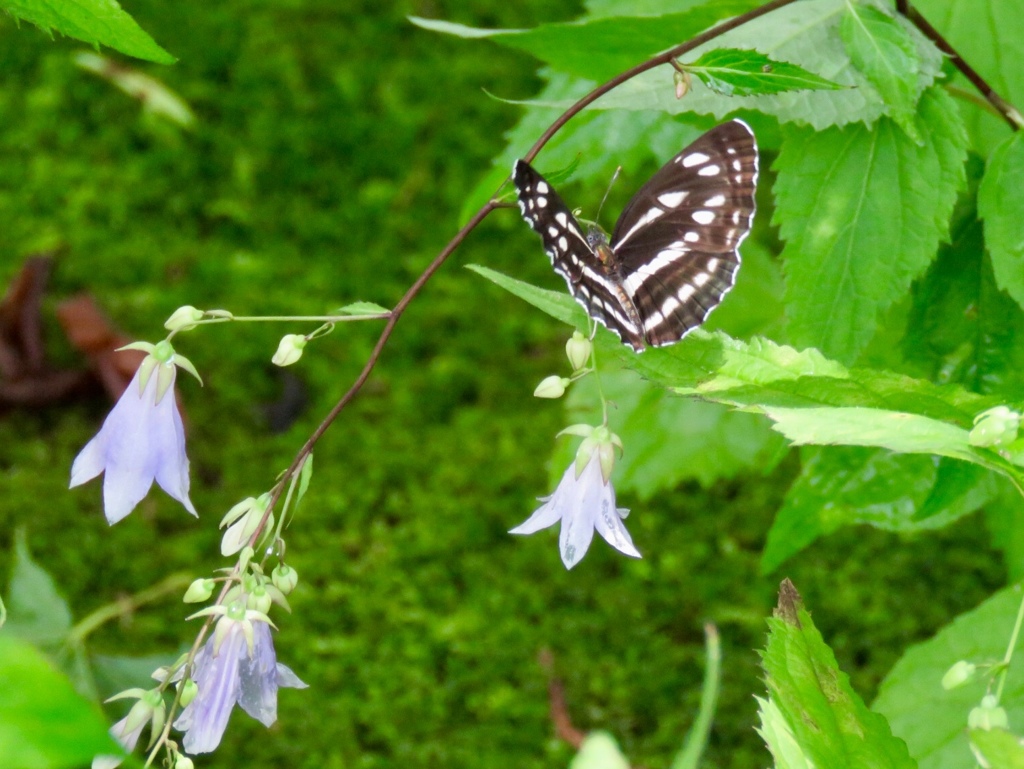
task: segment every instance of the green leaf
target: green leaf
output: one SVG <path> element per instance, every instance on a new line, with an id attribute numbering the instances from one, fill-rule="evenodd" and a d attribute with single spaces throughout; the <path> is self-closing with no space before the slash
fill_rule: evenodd
<path id="1" fill-rule="evenodd" d="M 949 769 L 973 765 L 966 729 L 967 715 L 985 693 L 985 679 L 947 691 L 939 685 L 943 675 L 958 659 L 982 663 L 1003 659 L 1023 595 L 1019 585 L 1001 591 L 975 609 L 957 618 L 932 638 L 909 649 L 885 678 L 873 707 L 888 718 L 895 734 L 905 741 L 912 755 L 919 761 L 920 769 Z M 1024 720 L 1024 666 L 1010 665 L 1001 702 L 1008 712 L 1010 723 L 1019 724 Z"/>
<path id="2" fill-rule="evenodd" d="M 94 46 L 105 45 L 133 57 L 163 64 L 172 64 L 177 60 L 159 46 L 120 6 L 115 0 L 67 0 L 63 2 L 52 2 L 48 0 L 0 0 L 0 9 L 7 12 L 16 18 L 30 22 L 46 32 L 53 30 Z"/>
<path id="3" fill-rule="evenodd" d="M 965 459 L 970 459 L 974 450 L 968 442 L 968 431 L 960 427 L 916 414 L 879 409 L 857 407 L 835 408 L 782 408 L 768 406 L 763 410 L 775 424 L 775 428 L 796 445 L 811 444 L 824 444 L 858 446 L 874 446 L 905 453 L 929 453 Z"/>
<path id="4" fill-rule="evenodd" d="M 872 6 L 847 0 L 847 11 L 843 17 L 840 28 L 841 37 L 853 64 L 872 84 L 890 108 L 890 115 L 916 143 L 922 140 L 914 118 L 919 93 L 918 84 L 920 69 L 920 59 L 917 46 L 909 31 L 900 21 Z"/>
<path id="5" fill-rule="evenodd" d="M 948 238 L 948 221 L 959 189 L 964 182 L 965 136 L 953 105 L 943 91 L 934 87 L 922 96 L 919 113 L 929 130 L 923 147 L 914 143 L 890 119 L 881 119 L 873 131 L 861 125 L 815 133 L 806 129 L 786 128 L 782 147 L 774 167 L 778 172 L 775 190 L 777 205 L 775 220 L 786 243 L 783 253 L 786 273 L 786 301 L 792 337 L 798 345 L 819 347 L 825 354 L 847 363 L 854 361 L 873 336 L 880 312 L 888 308 L 929 265 L 941 240 Z"/>
<path id="6" fill-rule="evenodd" d="M 630 769 L 629 761 L 623 754 L 616 741 L 612 735 L 604 731 L 592 731 L 585 736 L 581 745 L 569 765 L 570 769 Z"/>
<path id="7" fill-rule="evenodd" d="M 294 507 L 297 507 L 306 493 L 310 484 L 313 473 L 313 454 L 309 453 L 306 457 L 300 470 L 299 481 Z"/>
<path id="8" fill-rule="evenodd" d="M 794 64 L 774 60 L 756 51 L 719 48 L 703 53 L 695 62 L 682 64 L 684 70 L 696 76 L 713 92 L 726 96 L 746 96 L 760 94 L 775 94 L 795 90 L 840 89 L 846 87 L 820 77 Z"/>
<path id="9" fill-rule="evenodd" d="M 1000 392 L 1010 403 L 1024 399 L 1024 313 L 1019 305 L 998 289 L 989 260 L 985 255 L 981 224 L 976 217 L 973 195 L 968 195 L 953 220 L 951 245 L 943 248 L 926 275 L 913 288 L 911 309 L 905 323 L 906 332 L 898 350 L 920 375 L 934 380 L 957 382 L 976 392 Z M 980 179 L 979 161 L 968 165 Z"/>
<path id="10" fill-rule="evenodd" d="M 651 499 L 660 492 L 675 488 L 684 480 L 695 479 L 706 488 L 721 478 L 731 478 L 748 469 L 769 473 L 785 448 L 785 442 L 763 417 L 731 410 L 724 406 L 679 396 L 642 379 L 630 370 L 606 371 L 602 366 L 601 387 L 605 395 L 616 407 L 609 412 L 609 426 L 623 441 L 626 450 L 616 464 L 616 489 L 634 491 L 641 500 Z M 599 424 L 602 417 L 595 378 L 589 377 L 572 386 L 565 400 L 568 423 Z M 576 448 L 567 441 L 553 466 L 560 475 Z"/>
<path id="11" fill-rule="evenodd" d="M 1006 730 L 996 729 L 989 731 L 974 728 L 969 735 L 971 744 L 986 759 L 986 765 L 992 769 L 1024 769 L 1024 741 L 1019 737 Z"/>
<path id="12" fill-rule="evenodd" d="M 122 751 L 107 732 L 108 724 L 97 707 L 76 693 L 67 679 L 54 670 L 46 659 L 30 645 L 4 633 L 0 638 L 0 751 L 5 769 L 51 769 L 86 766 L 98 754 L 122 755 Z"/>
<path id="13" fill-rule="evenodd" d="M 368 315 L 387 315 L 392 311 L 373 302 L 360 301 L 344 306 L 337 310 L 337 314 L 357 316 Z"/>
<path id="14" fill-rule="evenodd" d="M 691 55 L 698 56 L 715 48 L 754 49 L 777 61 L 789 62 L 830 81 L 847 87 L 840 90 L 790 91 L 768 99 L 758 96 L 724 97 L 714 93 L 700 83 L 694 83 L 691 91 L 682 99 L 676 99 L 670 67 L 656 68 L 625 83 L 596 102 L 592 109 L 654 110 L 673 114 L 684 113 L 708 114 L 723 119 L 738 110 L 751 110 L 775 116 L 780 122 L 808 125 L 818 130 L 854 122 L 872 123 L 890 110 L 865 76 L 858 71 L 844 51 L 838 29 L 845 6 L 844 0 L 804 0 L 773 11 L 751 23 L 730 31 L 694 50 Z M 933 83 L 940 71 L 943 58 L 936 48 L 913 28 L 910 32 L 918 48 L 921 66 L 916 93 L 920 94 Z M 562 100 L 557 106 L 566 107 L 568 102 Z"/>
<path id="15" fill-rule="evenodd" d="M 573 326 L 578 330 L 586 330 L 589 324 L 587 313 L 568 294 L 539 288 L 507 276 L 484 266 L 470 264 L 467 268 L 521 298 L 555 318 Z"/>
<path id="16" fill-rule="evenodd" d="M 1019 304 L 1024 306 L 1024 195 L 1024 137 L 1018 132 L 997 147 L 989 159 L 978 195 L 978 210 L 984 221 L 985 240 L 991 257 L 997 285 L 1008 293 Z"/>
<path id="17" fill-rule="evenodd" d="M 999 0 L 995 2 L 978 2 L 974 0 L 917 0 L 911 5 L 933 25 L 1002 98 L 1019 107 L 1024 101 L 1024 37 L 1021 33 L 1020 21 L 1024 16 L 1024 0 Z M 967 99 L 959 99 L 958 104 L 962 110 L 973 147 L 986 157 L 997 144 L 1011 135 L 1011 130 L 1001 117 Z M 978 91 L 957 71 L 953 84 L 973 95 Z"/>
<path id="18" fill-rule="evenodd" d="M 1024 579 L 1024 507 L 1020 493 L 1015 489 L 1003 485 L 995 497 L 985 507 L 985 520 L 992 539 L 992 545 L 1001 551 L 1007 572 L 1007 581 L 1013 583 Z"/>
<path id="19" fill-rule="evenodd" d="M 72 625 L 72 616 L 66 601 L 58 592 L 51 576 L 30 557 L 24 529 L 17 531 L 15 541 L 14 568 L 12 572 L 7 603 L 10 615 L 5 630 L 36 645 L 56 646 L 64 642 Z"/>
<path id="20" fill-rule="evenodd" d="M 770 573 L 790 557 L 823 536 L 849 525 L 868 524 L 884 530 L 909 532 L 942 527 L 986 504 L 996 493 L 995 475 L 976 465 L 949 459 L 915 455 L 895 454 L 882 449 L 842 446 L 803 449 L 800 474 L 789 490 L 770 530 L 761 563 L 762 573 Z"/>
<path id="21" fill-rule="evenodd" d="M 778 707 L 771 699 L 754 696 L 758 703 L 760 724 L 756 730 L 765 742 L 775 760 L 774 769 L 814 769 L 814 765 L 801 748 Z"/>
<path id="22" fill-rule="evenodd" d="M 800 751 L 815 766 L 833 769 L 863 769 L 867 767 L 885 767 L 889 769 L 917 769 L 904 743 L 893 735 L 884 717 L 869 710 L 851 686 L 847 675 L 840 671 L 833 654 L 815 627 L 809 613 L 804 609 L 792 584 L 786 581 L 780 592 L 779 606 L 768 622 L 770 630 L 762 661 L 769 695 Z"/>
<path id="23" fill-rule="evenodd" d="M 600 81 L 607 80 L 660 52 L 678 45 L 717 23 L 750 10 L 761 4 L 756 0 L 715 0 L 681 12 L 649 16 L 620 15 L 612 18 L 593 18 L 575 22 L 546 24 L 527 30 L 482 30 L 449 23 L 412 17 L 411 21 L 421 27 L 466 38 L 490 38 L 501 44 L 530 53 L 556 70 L 579 77 Z"/>

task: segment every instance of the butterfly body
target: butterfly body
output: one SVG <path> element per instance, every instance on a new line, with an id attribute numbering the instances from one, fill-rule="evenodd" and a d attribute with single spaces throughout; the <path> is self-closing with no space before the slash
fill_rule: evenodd
<path id="1" fill-rule="evenodd" d="M 745 123 L 735 120 L 708 131 L 666 164 L 637 192 L 620 215 L 610 239 L 596 226 L 583 230 L 572 213 L 548 182 L 525 161 L 517 161 L 512 172 L 522 216 L 540 236 L 555 270 L 564 276 L 573 296 L 594 319 L 606 326 L 636 351 L 673 344 L 702 322 L 733 285 L 740 262 L 738 246 L 749 231 L 753 216 L 758 156 L 753 134 Z"/>

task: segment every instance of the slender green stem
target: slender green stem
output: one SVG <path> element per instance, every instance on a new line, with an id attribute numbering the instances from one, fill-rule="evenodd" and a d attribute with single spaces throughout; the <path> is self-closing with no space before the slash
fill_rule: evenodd
<path id="1" fill-rule="evenodd" d="M 72 646 L 81 645 L 90 634 L 108 621 L 125 615 L 144 605 L 163 598 L 167 594 L 179 591 L 191 583 L 191 577 L 184 573 L 174 573 L 158 583 L 136 594 L 98 608 L 79 621 L 70 631 L 68 637 L 68 644 Z"/>
<path id="2" fill-rule="evenodd" d="M 608 403 L 604 392 L 597 360 L 596 345 L 592 341 L 591 350 L 591 369 L 595 379 L 602 408 L 602 426 L 607 427 L 608 421 Z M 592 327 L 591 340 L 593 340 L 597 329 L 597 322 L 591 318 Z"/>
<path id="3" fill-rule="evenodd" d="M 670 769 L 697 769 L 708 739 L 716 707 L 720 685 L 721 647 L 718 631 L 714 624 L 708 622 L 705 626 L 707 661 L 698 715 L 686 738 L 683 747 L 673 760 Z"/>
<path id="4" fill-rule="evenodd" d="M 1010 665 L 1017 643 L 1024 619 L 1024 590 L 1022 590 L 1022 599 L 1017 614 L 1013 630 L 1008 645 L 1007 650 L 1002 661 L 1003 668 L 1000 673 L 996 693 L 997 703 L 1000 699 L 1004 688 Z"/>
<path id="5" fill-rule="evenodd" d="M 211 318 L 198 321 L 193 326 L 217 324 L 231 322 L 328 322 L 333 323 L 354 321 L 387 319 L 391 316 L 391 312 L 385 313 L 350 315 L 276 316 L 244 316 L 234 315 L 228 318 Z"/>

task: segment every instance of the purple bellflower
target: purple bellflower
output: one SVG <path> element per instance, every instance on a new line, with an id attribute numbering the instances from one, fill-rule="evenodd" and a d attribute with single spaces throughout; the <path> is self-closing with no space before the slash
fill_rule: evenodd
<path id="1" fill-rule="evenodd" d="M 178 366 L 198 377 L 192 364 L 186 359 L 175 354 L 170 344 L 165 341 L 157 344 L 137 343 L 121 349 L 144 349 L 148 353 L 128 386 L 108 416 L 99 432 L 79 453 L 72 466 L 70 487 L 76 487 L 105 472 L 103 490 L 105 515 L 111 525 L 126 517 L 147 494 L 154 480 L 193 515 L 197 514 L 189 497 L 189 463 L 186 455 L 183 423 L 177 407 L 173 387 Z"/>
<path id="2" fill-rule="evenodd" d="M 225 617 L 218 622 L 218 630 L 196 655 L 194 680 L 198 688 L 196 696 L 184 709 L 174 724 L 175 728 L 184 732 L 183 747 L 186 753 L 194 754 L 214 751 L 220 743 L 232 710 L 236 703 L 247 713 L 268 727 L 277 720 L 277 692 L 280 687 L 308 688 L 287 666 L 277 662 L 270 627 L 265 621 L 255 620 L 232 621 Z M 224 632 L 219 631 L 223 622 L 228 623 Z"/>
<path id="3" fill-rule="evenodd" d="M 513 534 L 531 534 L 561 521 L 559 544 L 562 560 L 567 569 L 572 569 L 583 557 L 589 548 L 595 528 L 607 542 L 624 554 L 636 558 L 641 557 L 622 521 L 630 511 L 616 507 L 614 488 L 607 477 L 610 473 L 616 436 L 595 439 L 589 438 L 584 441 L 576 461 L 567 468 L 553 495 L 540 499 L 543 503 L 527 521 L 509 532 Z M 571 427 L 567 432 L 582 434 Z"/>

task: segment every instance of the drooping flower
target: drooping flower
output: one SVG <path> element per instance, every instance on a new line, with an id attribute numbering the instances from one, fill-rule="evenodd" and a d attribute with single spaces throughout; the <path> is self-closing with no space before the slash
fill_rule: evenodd
<path id="1" fill-rule="evenodd" d="M 193 754 L 211 752 L 217 748 L 227 726 L 232 709 L 236 703 L 247 713 L 269 728 L 277 719 L 277 692 L 280 687 L 308 688 L 287 666 L 277 662 L 269 625 L 262 621 L 252 621 L 247 632 L 246 621 L 229 622 L 225 633 L 211 637 L 196 656 L 194 679 L 198 687 L 198 694 L 184 709 L 174 724 L 175 728 L 184 732 L 183 745 L 185 752 Z M 225 616 L 218 624 L 227 621 Z"/>
<path id="2" fill-rule="evenodd" d="M 173 392 L 176 369 L 179 365 L 195 375 L 191 362 L 175 354 L 168 342 L 155 345 L 140 343 L 127 347 L 147 350 L 150 354 L 144 359 L 129 385 L 108 416 L 99 432 L 79 453 L 72 466 L 70 487 L 78 486 L 105 472 L 103 489 L 105 514 L 110 525 L 120 521 L 146 496 L 154 480 L 172 497 L 180 502 L 193 515 L 197 514 L 189 498 L 189 463 L 186 455 L 184 429 Z"/>
<path id="3" fill-rule="evenodd" d="M 530 534 L 561 522 L 559 544 L 562 560 L 568 570 L 576 565 L 586 553 L 596 529 L 607 542 L 626 555 L 637 558 L 641 557 L 622 521 L 630 511 L 616 507 L 614 488 L 602 471 L 602 450 L 593 450 L 577 475 L 577 461 L 569 465 L 553 495 L 539 500 L 544 502 L 527 521 L 509 532 L 513 534 Z"/>

